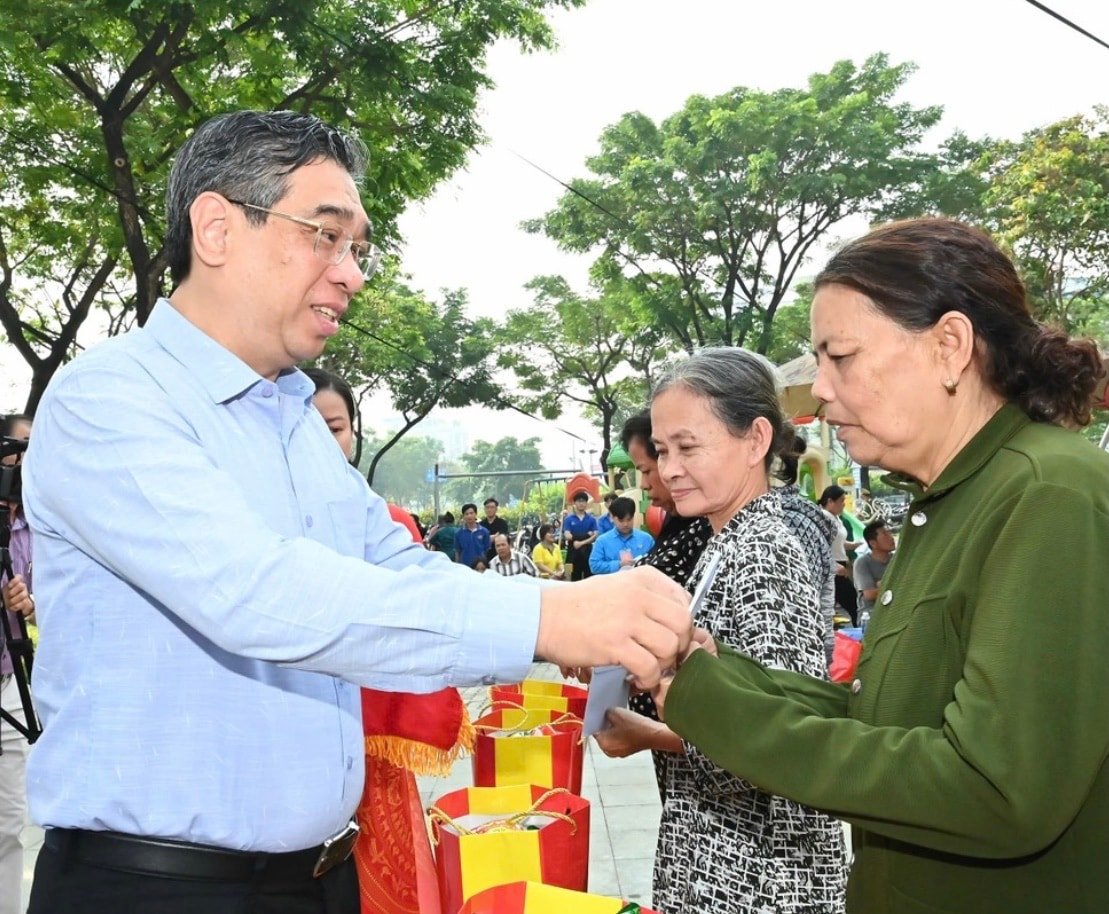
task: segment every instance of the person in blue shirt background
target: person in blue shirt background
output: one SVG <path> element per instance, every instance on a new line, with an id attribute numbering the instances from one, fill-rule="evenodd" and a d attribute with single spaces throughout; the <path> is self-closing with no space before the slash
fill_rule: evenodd
<path id="1" fill-rule="evenodd" d="M 594 545 L 590 558 L 590 567 L 593 574 L 608 574 L 632 567 L 637 559 L 649 552 L 654 544 L 654 539 L 649 533 L 635 528 L 635 503 L 629 497 L 617 497 L 612 503 L 610 508 L 615 528 L 599 536 Z"/>
<path id="2" fill-rule="evenodd" d="M 599 534 L 597 518 L 587 511 L 590 496 L 584 491 L 578 491 L 573 498 L 573 512 L 567 515 L 563 522 L 563 536 L 567 545 L 567 553 L 566 562 L 572 566 L 571 581 L 578 581 L 589 577 L 591 573 L 589 561 L 593 544 Z"/>
<path id="3" fill-rule="evenodd" d="M 87 350 L 55 374 L 41 402 L 23 474 L 24 503 L 35 546 L 35 583 L 41 639 L 34 670 L 37 705 L 45 729 L 27 763 L 27 791 L 32 819 L 47 829 L 31 890 L 30 914 L 194 913 L 345 914 L 360 909 L 349 823 L 363 790 L 361 687 L 410 692 L 522 679 L 536 656 L 566 666 L 622 663 L 650 689 L 691 643 L 688 595 L 653 569 L 637 569 L 619 583 L 601 578 L 573 586 L 539 588 L 474 573 L 416 544 L 341 452 L 313 402 L 315 386 L 295 365 L 319 356 L 377 262 L 359 183 L 365 167 L 364 146 L 314 117 L 295 113 L 242 111 L 218 116 L 199 126 L 178 153 L 167 186 L 166 251 L 174 292 L 156 303 L 144 326 Z"/>
<path id="4" fill-rule="evenodd" d="M 477 506 L 473 503 L 468 503 L 462 506 L 462 516 L 463 524 L 458 530 L 455 537 L 455 561 L 472 568 L 475 561 L 479 558 L 485 559 L 488 565 L 488 554 L 492 547 L 491 537 L 488 530 L 477 522 Z"/>
<path id="5" fill-rule="evenodd" d="M 605 507 L 605 512 L 598 520 L 598 530 L 600 536 L 610 531 L 614 528 L 613 518 L 611 512 L 611 506 L 614 500 L 618 497 L 615 492 L 608 492 L 603 496 L 603 500 Z"/>

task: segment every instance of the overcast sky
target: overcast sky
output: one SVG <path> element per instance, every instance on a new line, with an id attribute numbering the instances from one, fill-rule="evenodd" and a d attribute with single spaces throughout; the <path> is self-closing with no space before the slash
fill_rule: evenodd
<path id="1" fill-rule="evenodd" d="M 628 111 L 639 110 L 658 121 L 677 110 L 691 94 L 715 95 L 739 85 L 768 90 L 803 85 L 809 73 L 826 71 L 844 57 L 860 62 L 875 51 L 886 51 L 894 63 L 911 59 L 920 67 L 900 96 L 916 105 L 942 104 L 946 112 L 936 140 L 959 128 L 974 136 L 1015 137 L 1029 129 L 1109 101 L 1109 50 L 1067 28 L 1024 0 L 834 0 L 753 3 L 748 0 L 592 0 L 586 7 L 553 16 L 560 47 L 554 52 L 524 55 L 507 42 L 492 49 L 488 70 L 497 86 L 483 98 L 479 117 L 490 141 L 471 155 L 469 165 L 428 200 L 413 206 L 402 220 L 405 265 L 416 286 L 432 294 L 444 287 L 469 289 L 473 314 L 497 316 L 530 303 L 522 285 L 535 275 L 560 272 L 582 289 L 589 260 L 560 254 L 549 240 L 520 231 L 519 222 L 541 215 L 556 203 L 562 188 L 515 156 L 521 154 L 564 180 L 585 174 L 584 160 L 596 152 L 599 133 Z M 571 438 L 542 423 L 506 414 L 467 410 L 463 415 L 475 438 L 541 435 L 547 460 L 564 464 L 574 446 Z M 1109 42 L 1109 4 L 1103 0 L 1052 0 L 1047 5 Z M 0 387 L 0 407 L 20 407 L 28 383 L 18 363 Z M 582 435 L 595 447 L 599 437 L 585 422 L 569 417 L 553 424 Z M 366 420 L 377 426 L 388 405 L 376 403 Z"/>

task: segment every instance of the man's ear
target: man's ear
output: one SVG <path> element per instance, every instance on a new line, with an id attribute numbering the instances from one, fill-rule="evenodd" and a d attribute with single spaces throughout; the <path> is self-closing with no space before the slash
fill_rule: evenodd
<path id="1" fill-rule="evenodd" d="M 200 194 L 191 204 L 189 212 L 192 230 L 192 246 L 194 258 L 208 267 L 218 267 L 225 264 L 227 257 L 229 221 L 232 215 L 230 211 L 233 205 L 219 194 L 210 191 Z"/>

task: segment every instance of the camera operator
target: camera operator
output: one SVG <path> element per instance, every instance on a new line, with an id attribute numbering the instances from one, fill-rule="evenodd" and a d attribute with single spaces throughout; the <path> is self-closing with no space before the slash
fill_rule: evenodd
<path id="1" fill-rule="evenodd" d="M 21 890 L 24 856 L 21 838 L 26 816 L 25 766 L 28 741 L 17 729 L 0 719 L 0 914 L 18 914 L 21 910 Z M 4 575 L 2 592 L 4 605 L 9 614 L 9 631 L 19 633 L 18 613 L 28 617 L 33 612 L 34 602 L 31 593 L 31 537 L 18 498 L 7 498 L 6 503 L 11 530 L 9 547 L 14 574 L 10 581 Z M 25 712 L 13 673 L 14 666 L 4 636 L 4 627 L 0 625 L 0 706 L 15 719 L 26 725 Z M 5 415 L 0 424 L 0 435 L 7 438 L 28 439 L 32 422 L 26 415 Z M 9 488 L 16 477 L 12 470 L 19 462 L 21 454 L 3 457 L 5 488 Z"/>

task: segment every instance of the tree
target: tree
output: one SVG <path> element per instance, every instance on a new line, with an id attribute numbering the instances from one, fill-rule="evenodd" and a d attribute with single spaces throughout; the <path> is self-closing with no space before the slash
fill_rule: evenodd
<path id="1" fill-rule="evenodd" d="M 521 441 L 508 435 L 492 443 L 478 439 L 468 452 L 459 459 L 462 466 L 460 472 L 481 473 L 528 470 L 542 471 L 542 460 L 538 446 L 540 438 L 531 437 Z M 511 498 L 522 499 L 527 480 L 524 476 L 497 477 L 452 480 L 449 490 L 451 497 L 460 502 L 472 499 L 480 502 L 490 495 L 503 503 Z"/>
<path id="2" fill-rule="evenodd" d="M 777 365 L 781 365 L 799 356 L 811 351 L 810 311 L 814 290 L 811 282 L 802 282 L 795 287 L 795 297 L 792 301 L 781 306 L 773 324 L 771 341 L 765 353 L 769 359 Z"/>
<path id="3" fill-rule="evenodd" d="M 460 165 L 482 136 L 474 116 L 479 91 L 491 84 L 484 71 L 487 49 L 500 37 L 514 38 L 528 49 L 549 47 L 553 39 L 543 11 L 578 6 L 585 0 L 467 0 L 466 4 L 388 0 L 257 0 L 243 4 L 222 0 L 107 0 L 103 2 L 7 0 L 0 7 L 0 154 L 5 164 L 5 182 L 0 194 L 0 323 L 35 375 L 27 409 L 33 409 L 52 372 L 71 354 L 78 330 L 94 309 L 104 309 L 108 331 L 144 320 L 167 285 L 161 207 L 171 156 L 198 122 L 217 112 L 241 108 L 302 110 L 358 132 L 370 146 L 371 162 L 363 200 L 384 242 L 396 242 L 395 219 L 408 201 L 422 197 Z"/>
<path id="4" fill-rule="evenodd" d="M 668 350 L 661 333 L 650 327 L 640 326 L 631 309 L 628 284 L 616 281 L 601 289 L 596 297 L 584 298 L 575 293 L 561 276 L 545 276 L 532 279 L 527 285 L 536 298 L 532 307 L 510 311 L 500 332 L 499 365 L 513 370 L 523 389 L 521 397 L 523 408 L 540 412 L 546 419 L 559 416 L 566 401 L 576 402 L 594 411 L 602 437 L 601 465 L 606 466 L 617 416 L 632 387 L 626 383 L 631 365 L 647 380 Z M 641 393 L 635 393 L 638 403 L 631 408 L 641 408 Z"/>
<path id="5" fill-rule="evenodd" d="M 1010 248 L 1027 285 L 1037 317 L 1072 334 L 1091 334 L 1105 343 L 1109 336 L 1109 110 L 1103 107 L 1090 117 L 1072 117 L 1030 132 L 1018 143 L 998 144 L 985 164 L 991 176 L 984 198 L 990 224 L 1000 240 Z"/>
<path id="6" fill-rule="evenodd" d="M 830 228 L 848 216 L 876 209 L 933 164 L 933 158 L 915 150 L 923 134 L 940 119 L 940 107 L 915 108 L 891 100 L 913 71 L 912 64 L 889 65 L 886 55 L 876 54 L 859 67 L 848 61 L 838 62 L 829 73 L 812 75 L 806 88 L 765 92 L 739 87 L 713 99 L 693 95 L 682 109 L 658 125 L 639 112 L 628 114 L 601 134 L 601 152 L 586 162 L 594 177 L 575 180 L 556 208 L 526 228 L 544 232 L 569 251 L 599 251 L 598 276 L 624 275 L 639 293 L 642 324 L 662 328 L 687 351 L 711 343 L 746 344 L 765 352 L 771 343 L 773 319 L 808 251 Z"/>
<path id="7" fill-rule="evenodd" d="M 491 374 L 496 347 L 495 324 L 489 319 L 471 320 L 466 313 L 467 298 L 464 290 L 444 291 L 442 303 L 433 302 L 398 282 L 355 299 L 344 320 L 346 327 L 332 342 L 320 363 L 349 379 L 348 383 L 364 392 L 369 384 L 378 384 L 390 390 L 393 406 L 402 414 L 402 426 L 390 435 L 372 457 L 366 478 L 373 486 L 378 463 L 397 442 L 438 406 L 457 408 L 479 403 L 499 410 L 509 404 Z M 351 334 L 363 335 L 369 341 L 365 346 L 370 355 L 352 364 L 341 357 L 352 348 Z"/>
<path id="8" fill-rule="evenodd" d="M 442 451 L 442 443 L 434 438 L 414 435 L 409 435 L 395 443 L 379 463 L 374 474 L 374 490 L 386 499 L 411 510 L 430 508 L 433 503 L 433 484 L 427 480 L 428 470 L 433 469 Z M 387 441 L 389 436 L 373 436 L 364 443 L 363 451 L 367 455 L 360 465 L 361 471 L 368 473 L 370 464 Z"/>

